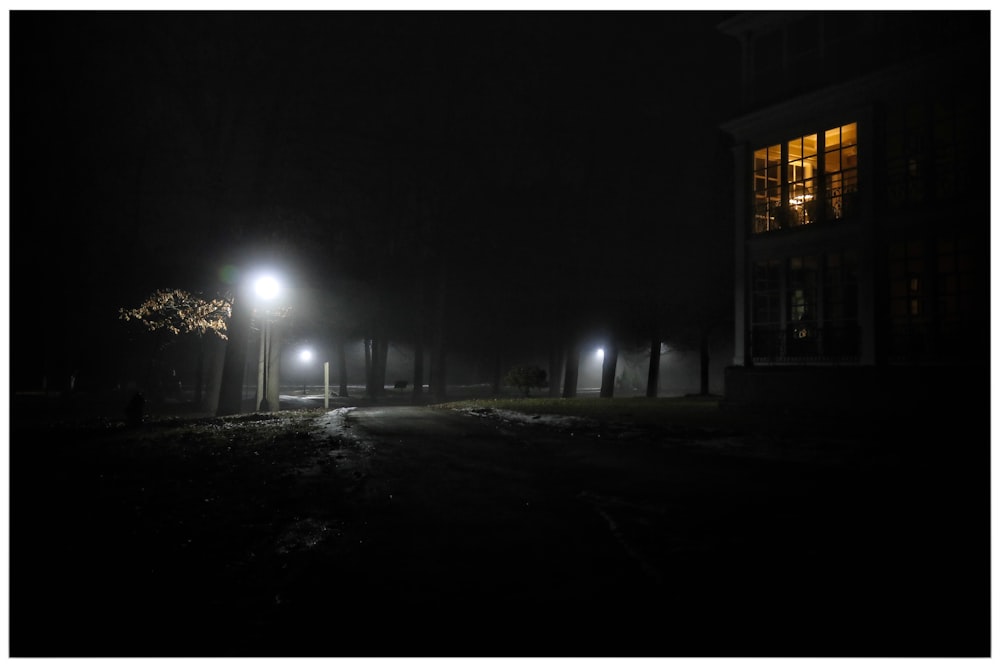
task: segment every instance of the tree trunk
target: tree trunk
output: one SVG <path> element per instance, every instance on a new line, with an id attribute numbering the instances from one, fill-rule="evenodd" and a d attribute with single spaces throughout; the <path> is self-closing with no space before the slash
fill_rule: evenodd
<path id="1" fill-rule="evenodd" d="M 380 397 L 385 396 L 385 391 L 387 367 L 388 339 L 384 337 L 380 337 L 374 341 L 372 353 L 373 355 L 372 363 L 373 371 L 373 396 Z"/>
<path id="2" fill-rule="evenodd" d="M 563 398 L 575 398 L 579 374 L 580 349 L 577 342 L 571 343 L 567 351 L 562 394 Z"/>
<path id="3" fill-rule="evenodd" d="M 254 399 L 254 411 L 268 411 L 270 408 L 269 404 L 264 402 L 267 396 L 266 385 L 268 378 L 266 371 L 267 367 L 267 349 L 269 334 L 267 322 L 261 322 L 257 348 L 257 372 L 256 391 Z M 268 317 L 265 313 L 264 318 Z"/>
<path id="4" fill-rule="evenodd" d="M 447 268 L 441 264 L 440 271 L 440 279 L 437 286 L 435 316 L 434 348 L 432 352 L 431 390 L 434 399 L 440 401 L 445 399 L 447 395 L 446 368 L 446 343 L 445 336 L 447 301 Z"/>
<path id="5" fill-rule="evenodd" d="M 265 395 L 268 401 L 270 410 L 275 411 L 280 410 L 280 373 L 281 345 L 283 336 L 282 327 L 276 322 L 272 322 L 270 328 L 269 339 L 267 348 L 268 354 L 267 379 L 265 390 Z"/>
<path id="6" fill-rule="evenodd" d="M 650 346 L 650 355 L 647 384 L 646 393 L 647 397 L 655 398 L 658 394 L 659 374 L 661 343 L 659 336 L 655 334 L 651 337 Z"/>
<path id="7" fill-rule="evenodd" d="M 425 370 L 425 358 L 424 354 L 425 340 L 427 334 L 426 305 L 426 274 L 421 270 L 416 277 L 417 283 L 417 295 L 413 302 L 416 307 L 416 312 L 412 314 L 414 325 L 415 340 L 414 349 L 413 383 L 411 394 L 411 403 L 417 405 L 423 402 L 423 390 Z M 426 243 L 420 243 L 419 258 L 420 266 L 427 266 L 429 252 Z"/>
<path id="8" fill-rule="evenodd" d="M 548 393 L 549 397 L 556 398 L 560 396 L 560 381 L 563 377 L 564 351 L 555 341 L 551 341 L 549 350 Z"/>
<path id="9" fill-rule="evenodd" d="M 709 336 L 706 331 L 701 337 L 700 346 L 700 394 L 706 397 L 709 393 L 709 363 L 710 359 L 709 350 Z"/>
<path id="10" fill-rule="evenodd" d="M 348 397 L 348 387 L 347 368 L 345 343 L 342 337 L 337 342 L 338 371 L 340 387 L 339 394 L 342 397 Z"/>
<path id="11" fill-rule="evenodd" d="M 388 342 L 385 338 L 378 337 L 366 340 L 366 394 L 371 398 L 378 398 L 384 396 L 384 390 L 386 378 L 386 365 Z"/>
<path id="12" fill-rule="evenodd" d="M 498 342 L 494 350 L 492 376 L 492 392 L 495 397 L 499 397 L 502 393 L 503 381 L 503 372 L 502 368 L 503 358 L 503 354 Z"/>
<path id="13" fill-rule="evenodd" d="M 148 356 L 148 362 L 146 365 L 145 378 L 141 386 L 145 399 L 147 405 L 157 405 L 161 402 L 159 358 L 160 342 L 159 343 L 160 332 L 155 332 L 151 339 L 151 346 Z M 73 371 L 70 378 L 70 383 L 69 387 L 71 392 L 75 389 L 77 371 Z"/>
<path id="14" fill-rule="evenodd" d="M 600 397 L 605 398 L 610 398 L 614 395 L 616 367 L 617 363 L 618 351 L 616 343 L 609 343 L 605 348 L 604 357 L 602 367 L 602 380 L 600 392 Z"/>
<path id="15" fill-rule="evenodd" d="M 367 396 L 372 397 L 373 377 L 373 363 L 372 346 L 373 340 L 366 337 L 364 341 L 365 367 L 365 392 Z"/>
<path id="16" fill-rule="evenodd" d="M 227 346 L 226 342 L 214 336 L 206 339 L 207 346 L 205 380 L 202 410 L 214 414 L 218 409 L 224 354 Z"/>
<path id="17" fill-rule="evenodd" d="M 435 345 L 435 349 L 432 358 L 431 393 L 435 400 L 440 401 L 445 400 L 447 396 L 446 381 L 446 370 L 445 347 L 443 341 L 438 341 Z"/>
<path id="18" fill-rule="evenodd" d="M 414 364 L 413 377 L 412 400 L 412 404 L 418 404 L 422 401 L 423 387 L 424 363 L 423 342 L 418 333 L 418 338 L 414 348 Z"/>
<path id="19" fill-rule="evenodd" d="M 216 414 L 220 416 L 240 414 L 242 410 L 242 395 L 251 317 L 251 305 L 247 299 L 240 297 L 234 301 L 231 318 L 227 330 L 227 340 L 220 384 L 219 399 Z"/>
<path id="20" fill-rule="evenodd" d="M 195 381 L 193 404 L 200 410 L 203 406 L 203 387 L 205 379 L 205 372 L 206 340 L 205 336 L 199 336 L 198 341 L 198 354 Z"/>

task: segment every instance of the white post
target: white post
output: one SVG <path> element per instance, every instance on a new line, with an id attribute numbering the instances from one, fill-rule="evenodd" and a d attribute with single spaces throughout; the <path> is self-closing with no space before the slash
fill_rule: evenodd
<path id="1" fill-rule="evenodd" d="M 259 411 L 261 402 L 266 396 L 266 389 L 264 385 L 265 381 L 265 375 L 264 371 L 266 362 L 265 359 L 265 346 L 264 325 L 261 323 L 260 336 L 260 342 L 259 357 L 257 379 L 257 389 L 255 397 L 254 412 Z"/>
<path id="2" fill-rule="evenodd" d="M 324 409 L 328 410 L 329 404 L 329 361 L 324 362 Z"/>

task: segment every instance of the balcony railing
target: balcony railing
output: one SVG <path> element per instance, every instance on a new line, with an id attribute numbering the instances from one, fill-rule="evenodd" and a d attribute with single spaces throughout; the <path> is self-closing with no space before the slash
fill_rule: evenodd
<path id="1" fill-rule="evenodd" d="M 756 327 L 751 332 L 751 357 L 755 363 L 857 363 L 860 358 L 860 328 L 856 326 L 828 326 L 820 328 L 805 324 L 784 329 L 764 327 Z"/>

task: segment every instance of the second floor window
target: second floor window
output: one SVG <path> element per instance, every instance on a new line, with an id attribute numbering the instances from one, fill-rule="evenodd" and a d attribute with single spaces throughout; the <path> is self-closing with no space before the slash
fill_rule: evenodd
<path id="1" fill-rule="evenodd" d="M 805 225 L 824 220 L 837 220 L 849 216 L 852 212 L 858 187 L 858 149 L 857 122 L 798 137 L 754 151 L 753 184 L 754 210 L 753 233 L 761 233 Z"/>

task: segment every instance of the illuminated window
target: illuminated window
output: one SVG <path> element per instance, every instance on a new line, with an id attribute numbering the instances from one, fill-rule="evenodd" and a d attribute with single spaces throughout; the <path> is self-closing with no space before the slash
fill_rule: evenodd
<path id="1" fill-rule="evenodd" d="M 816 178 L 819 172 L 817 165 L 818 160 L 817 151 L 818 139 L 816 133 L 798 138 L 788 143 L 788 164 L 787 175 L 789 202 L 793 217 L 793 224 L 809 224 L 817 219 L 815 206 L 816 200 Z"/>
<path id="2" fill-rule="evenodd" d="M 858 188 L 858 166 L 857 123 L 851 124 L 825 131 L 824 154 L 824 178 L 826 185 L 826 218 L 831 219 L 839 219 L 851 212 L 854 194 Z"/>
<path id="3" fill-rule="evenodd" d="M 781 202 L 781 181 L 780 177 L 781 161 L 781 145 L 775 145 L 755 151 L 754 158 L 754 194 L 755 204 L 754 233 L 764 232 L 779 228 L 779 210 Z"/>
<path id="4" fill-rule="evenodd" d="M 808 134 L 754 151 L 753 184 L 754 215 L 753 233 L 762 233 L 786 228 L 806 225 L 823 220 L 836 220 L 849 216 L 855 208 L 855 197 L 858 187 L 858 133 L 857 122 L 825 130 L 821 133 Z"/>

